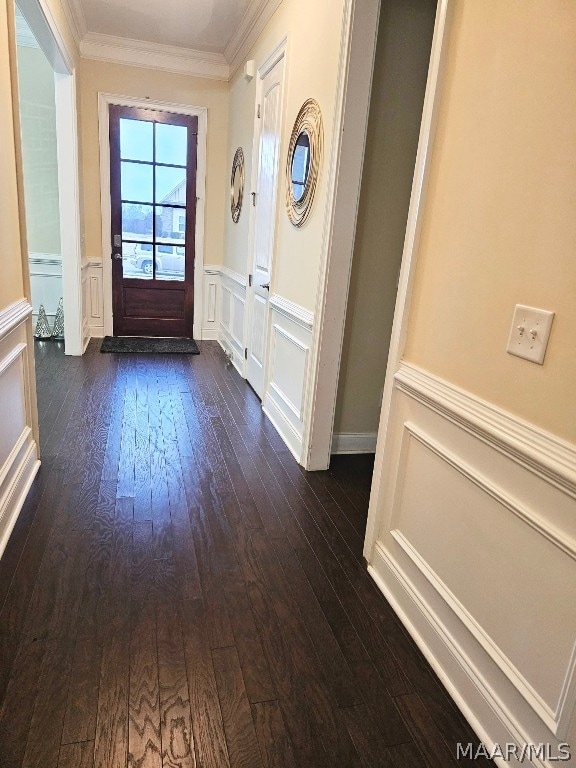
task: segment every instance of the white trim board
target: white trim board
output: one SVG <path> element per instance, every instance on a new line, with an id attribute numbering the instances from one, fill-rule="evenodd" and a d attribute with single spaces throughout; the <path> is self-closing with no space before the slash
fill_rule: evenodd
<path id="1" fill-rule="evenodd" d="M 132 97 L 99 92 L 98 97 L 100 159 L 100 185 L 102 228 L 102 278 L 104 321 L 104 335 L 112 335 L 112 274 L 110 252 L 111 213 L 110 186 L 109 108 L 110 104 L 160 110 L 198 117 L 196 193 L 197 197 L 194 275 L 194 307 L 193 334 L 195 338 L 201 338 L 203 307 L 204 252 L 206 165 L 207 108 L 160 101 L 152 101 L 142 97 Z"/>
<path id="2" fill-rule="evenodd" d="M 223 265 L 216 267 L 212 265 L 208 265 L 205 269 L 205 273 L 209 269 L 217 270 L 220 275 L 227 277 L 245 289 L 247 287 L 248 281 L 246 277 Z"/>
<path id="3" fill-rule="evenodd" d="M 18 5 L 28 25 L 55 72 L 69 75 L 73 73 L 78 53 L 76 50 L 72 51 L 68 48 L 65 39 L 53 13 L 48 0 L 18 0 Z M 71 24 L 71 33 L 76 42 L 74 31 Z"/>
<path id="4" fill-rule="evenodd" d="M 252 0 L 242 20 L 223 53 L 230 66 L 230 78 L 241 65 L 267 24 L 281 4 L 283 0 Z"/>
<path id="5" fill-rule="evenodd" d="M 356 454 L 375 453 L 377 438 L 377 433 L 334 433 L 332 440 L 332 454 Z"/>
<path id="6" fill-rule="evenodd" d="M 90 32 L 85 35 L 80 45 L 81 54 L 84 58 L 171 72 L 196 77 L 229 81 L 230 68 L 223 54 L 213 53 L 180 47 L 123 38 Z"/>
<path id="7" fill-rule="evenodd" d="M 449 18 L 452 7 L 452 0 L 439 0 L 437 10 L 423 110 L 407 224 L 387 365 L 383 394 L 373 479 L 369 507 L 364 551 L 364 555 L 368 560 L 375 540 L 379 512 L 383 503 L 382 473 L 394 387 L 394 378 L 404 354 L 412 293 L 422 221 L 422 213 L 426 199 L 430 169 L 430 162 L 435 135 L 439 106 L 439 98 L 448 34 Z"/>
<path id="8" fill-rule="evenodd" d="M 307 470 L 325 469 L 329 466 L 334 418 L 348 294 L 367 131 L 379 16 L 380 1 L 345 0 L 343 12 L 340 56 L 332 135 L 326 137 L 326 157 L 324 162 L 328 179 L 315 314 L 315 322 L 303 444 L 302 463 Z"/>
<path id="9" fill-rule="evenodd" d="M 62 5 L 73 36 L 83 57 L 98 60 L 158 69 L 195 76 L 228 81 L 243 63 L 258 38 L 281 4 L 283 0 L 252 0 L 245 13 L 223 52 L 217 53 L 204 51 L 178 46 L 165 45 L 129 39 L 88 31 L 85 17 L 80 0 L 62 0 Z"/>
<path id="10" fill-rule="evenodd" d="M 0 341 L 22 323 L 33 313 L 32 305 L 26 299 L 23 299 L 10 305 L 0 312 Z"/>
<path id="11" fill-rule="evenodd" d="M 83 320 L 81 266 L 82 254 L 80 212 L 80 196 L 77 105 L 76 94 L 76 76 L 74 72 L 70 75 L 55 73 L 56 127 L 58 162 L 58 178 L 60 233 L 62 266 L 62 287 L 64 311 L 64 321 L 65 353 L 69 355 L 82 355 L 84 349 L 82 324 Z"/>
<path id="12" fill-rule="evenodd" d="M 421 402 L 486 442 L 493 448 L 503 453 L 576 498 L 576 446 L 450 383 L 410 363 L 402 362 L 394 378 L 396 388 Z"/>
<path id="13" fill-rule="evenodd" d="M 273 293 L 269 299 L 269 306 L 291 319 L 308 330 L 312 330 L 314 323 L 314 313 L 295 303 L 277 294 Z"/>

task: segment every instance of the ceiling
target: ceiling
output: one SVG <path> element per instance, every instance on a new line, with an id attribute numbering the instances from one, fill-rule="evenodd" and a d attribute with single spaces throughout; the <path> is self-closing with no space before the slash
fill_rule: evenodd
<path id="1" fill-rule="evenodd" d="M 250 0 L 72 0 L 71 8 L 79 29 L 86 35 L 97 34 L 212 53 L 224 54 L 234 34 L 248 11 Z"/>
<path id="2" fill-rule="evenodd" d="M 88 58 L 223 80 L 228 80 L 243 63 L 256 40 L 283 0 L 60 0 L 81 55 Z M 17 0 L 26 17 L 39 6 L 39 0 Z"/>

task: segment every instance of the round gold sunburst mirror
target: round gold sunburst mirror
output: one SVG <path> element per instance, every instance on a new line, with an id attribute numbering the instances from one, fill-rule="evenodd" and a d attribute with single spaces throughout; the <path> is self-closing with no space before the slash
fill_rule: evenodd
<path id="1" fill-rule="evenodd" d="M 321 111 L 317 102 L 313 99 L 308 99 L 301 107 L 293 127 L 288 151 L 286 169 L 286 203 L 288 216 L 292 224 L 298 227 L 302 226 L 309 216 L 315 195 L 323 153 L 323 127 Z"/>
<path id="2" fill-rule="evenodd" d="M 240 146 L 236 151 L 232 164 L 231 181 L 231 214 L 233 222 L 236 223 L 239 221 L 242 206 L 244 191 L 244 156 L 242 148 Z"/>

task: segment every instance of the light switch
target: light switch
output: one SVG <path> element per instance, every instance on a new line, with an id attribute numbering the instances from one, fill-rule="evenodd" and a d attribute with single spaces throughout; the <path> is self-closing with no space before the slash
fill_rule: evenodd
<path id="1" fill-rule="evenodd" d="M 522 305 L 516 305 L 509 337 L 507 349 L 509 353 L 539 364 L 543 363 L 554 316 L 553 312 Z"/>

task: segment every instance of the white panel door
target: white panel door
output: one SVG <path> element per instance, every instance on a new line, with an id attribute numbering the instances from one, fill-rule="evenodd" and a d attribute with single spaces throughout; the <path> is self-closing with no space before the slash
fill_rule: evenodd
<path id="1" fill-rule="evenodd" d="M 282 89 L 284 66 L 284 54 L 261 78 L 259 114 L 258 166 L 256 188 L 256 206 L 254 216 L 254 225 L 252 283 L 248 290 L 248 299 L 250 303 L 249 324 L 247 344 L 247 379 L 260 398 L 263 394 L 264 382 L 264 367 L 267 349 L 268 301 L 275 232 L 279 166 L 279 156 L 282 110 Z"/>

